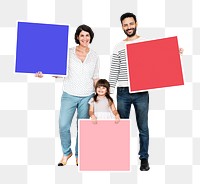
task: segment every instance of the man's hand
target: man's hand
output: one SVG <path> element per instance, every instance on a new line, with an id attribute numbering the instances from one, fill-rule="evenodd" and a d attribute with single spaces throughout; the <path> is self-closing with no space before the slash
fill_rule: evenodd
<path id="1" fill-rule="evenodd" d="M 179 54 L 181 54 L 182 56 L 184 49 L 183 48 L 179 48 Z"/>

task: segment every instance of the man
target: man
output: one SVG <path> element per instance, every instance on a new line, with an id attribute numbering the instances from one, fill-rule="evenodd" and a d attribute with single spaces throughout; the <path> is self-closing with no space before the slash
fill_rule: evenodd
<path id="1" fill-rule="evenodd" d="M 136 34 L 137 28 L 137 20 L 135 15 L 131 13 L 125 13 L 120 18 L 123 31 L 127 35 L 126 39 L 117 44 L 114 50 L 112 57 L 112 62 L 111 64 L 109 80 L 111 88 L 110 89 L 112 94 L 118 81 L 117 94 L 117 109 L 120 115 L 120 118 L 125 119 L 129 119 L 131 107 L 132 103 L 135 109 L 137 125 L 138 126 L 140 143 L 140 148 L 139 153 L 141 162 L 140 171 L 147 171 L 150 169 L 148 161 L 149 153 L 148 155 L 149 139 L 148 119 L 149 101 L 149 95 L 147 91 L 143 92 L 133 93 L 129 93 L 129 88 L 126 56 L 125 47 L 126 43 L 132 43 L 144 40 L 140 36 Z"/>

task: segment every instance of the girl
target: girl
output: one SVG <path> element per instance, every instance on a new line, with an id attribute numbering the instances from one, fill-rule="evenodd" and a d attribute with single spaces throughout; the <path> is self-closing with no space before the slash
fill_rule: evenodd
<path id="1" fill-rule="evenodd" d="M 112 97 L 111 99 L 109 88 L 110 90 L 110 85 L 108 81 L 105 79 L 101 79 L 99 80 L 98 80 L 95 86 L 95 91 L 96 93 L 94 97 L 89 100 L 91 101 L 87 102 L 90 104 L 89 110 L 89 114 L 91 118 L 91 119 L 95 124 L 97 121 L 97 119 L 114 119 L 115 117 L 115 121 L 117 124 L 120 120 L 120 117 L 116 109 Z"/>

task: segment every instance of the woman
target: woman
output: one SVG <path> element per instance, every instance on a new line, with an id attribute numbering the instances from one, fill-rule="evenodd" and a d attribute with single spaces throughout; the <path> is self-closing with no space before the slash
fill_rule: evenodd
<path id="1" fill-rule="evenodd" d="M 63 154 L 62 160 L 58 163 L 58 166 L 63 166 L 67 164 L 67 160 L 72 156 L 71 143 L 71 135 L 70 131 L 71 123 L 75 112 L 77 109 L 77 119 L 89 119 L 89 113 L 88 115 L 89 107 L 88 102 L 93 95 L 94 91 L 94 85 L 99 77 L 99 58 L 95 51 L 89 48 L 89 46 L 93 39 L 94 35 L 93 31 L 89 26 L 85 25 L 80 25 L 77 29 L 75 33 L 75 41 L 78 45 L 75 47 L 69 49 L 69 55 L 68 74 L 66 78 L 64 78 L 63 87 L 63 92 L 61 100 L 61 104 L 59 120 L 59 128 L 61 143 Z M 76 161 L 76 165 L 78 165 L 78 132 L 77 133 L 76 140 L 75 153 Z M 42 77 L 42 72 L 38 72 L 35 77 Z M 77 131 L 78 131 L 78 121 L 77 123 Z"/>

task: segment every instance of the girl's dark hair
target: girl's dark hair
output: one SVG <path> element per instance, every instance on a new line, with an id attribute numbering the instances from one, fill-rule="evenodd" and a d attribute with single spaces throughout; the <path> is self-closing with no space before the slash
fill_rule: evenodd
<path id="1" fill-rule="evenodd" d="M 97 88 L 102 86 L 106 88 L 107 90 L 106 94 L 105 95 L 109 102 L 109 104 L 110 106 L 113 102 L 113 100 L 111 96 L 110 95 L 110 86 L 109 82 L 105 79 L 99 79 L 96 84 L 95 87 L 95 93 L 97 89 Z M 98 94 L 96 92 L 94 96 L 94 101 L 97 102 L 98 101 L 97 98 Z"/>
<path id="2" fill-rule="evenodd" d="M 121 15 L 120 20 L 122 25 L 122 21 L 126 18 L 132 17 L 136 23 L 137 21 L 136 15 L 132 14 L 134 13 L 126 12 L 128 13 L 123 13 L 125 14 Z"/>
<path id="3" fill-rule="evenodd" d="M 84 25 L 80 25 L 76 30 L 74 38 L 76 43 L 79 44 L 80 44 L 79 40 L 77 38 L 80 34 L 81 31 L 85 31 L 89 33 L 90 35 L 90 42 L 91 44 L 94 36 L 94 33 L 90 27 L 86 25 L 82 24 Z"/>

